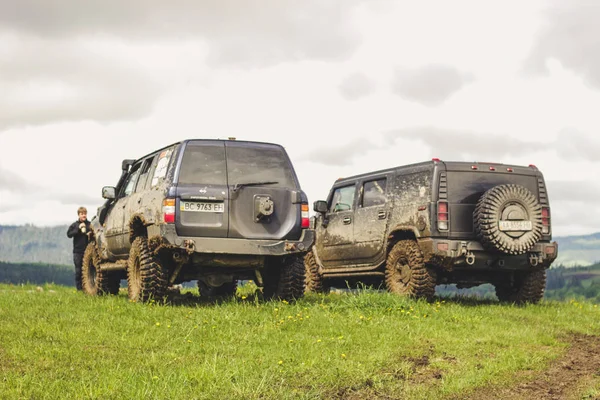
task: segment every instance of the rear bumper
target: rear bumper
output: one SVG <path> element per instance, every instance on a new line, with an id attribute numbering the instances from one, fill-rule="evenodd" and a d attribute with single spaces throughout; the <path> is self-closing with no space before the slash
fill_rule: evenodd
<path id="1" fill-rule="evenodd" d="M 268 240 L 225 238 L 197 237 L 188 237 L 178 236 L 174 225 L 154 225 L 148 227 L 148 231 L 149 237 L 158 236 L 162 237 L 170 245 L 183 248 L 190 252 L 197 252 L 207 254 L 231 254 L 246 255 L 269 256 L 283 256 L 293 254 L 307 252 L 314 243 L 315 235 L 314 230 L 310 229 L 303 229 L 302 234 L 299 240 Z"/>
<path id="2" fill-rule="evenodd" d="M 515 269 L 548 268 L 558 255 L 558 244 L 554 242 L 537 242 L 526 254 L 516 255 L 511 255 L 484 249 L 480 242 L 474 241 L 468 241 L 426 238 L 418 240 L 426 263 L 436 264 L 450 270 L 456 268 L 464 268 L 483 269 L 487 268 L 502 269 Z"/>

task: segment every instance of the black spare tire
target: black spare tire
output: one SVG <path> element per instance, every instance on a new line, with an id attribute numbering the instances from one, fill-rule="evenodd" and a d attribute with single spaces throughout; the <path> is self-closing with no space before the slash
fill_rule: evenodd
<path id="1" fill-rule="evenodd" d="M 542 219 L 541 206 L 533 193 L 523 186 L 512 184 L 504 184 L 492 188 L 485 192 L 479 200 L 474 212 L 474 223 L 475 231 L 485 249 L 495 250 L 512 255 L 525 254 L 542 236 Z"/>

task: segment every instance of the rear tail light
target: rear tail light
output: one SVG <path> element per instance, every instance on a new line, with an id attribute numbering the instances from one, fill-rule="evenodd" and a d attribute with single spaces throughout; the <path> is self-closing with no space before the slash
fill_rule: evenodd
<path id="1" fill-rule="evenodd" d="M 304 228 L 309 228 L 310 226 L 309 211 L 309 206 L 306 202 L 301 205 L 301 227 Z"/>
<path id="2" fill-rule="evenodd" d="M 164 222 L 168 224 L 172 224 L 175 223 L 175 210 L 176 212 L 175 205 L 176 201 L 172 198 L 167 198 L 163 200 L 163 205 L 162 209 L 163 213 L 163 218 Z"/>
<path id="3" fill-rule="evenodd" d="M 542 207 L 541 214 L 542 212 L 542 234 L 550 234 L 550 218 L 551 220 L 550 212 L 550 208 L 548 207 Z"/>
<path id="4" fill-rule="evenodd" d="M 444 201 L 440 201 L 438 202 L 437 211 L 437 224 L 438 230 L 442 231 L 443 230 L 448 230 L 449 224 L 448 226 L 449 220 L 448 203 Z"/>

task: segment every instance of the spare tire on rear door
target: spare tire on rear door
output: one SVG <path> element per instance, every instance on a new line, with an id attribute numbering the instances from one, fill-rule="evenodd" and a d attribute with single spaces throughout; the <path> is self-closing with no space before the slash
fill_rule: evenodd
<path id="1" fill-rule="evenodd" d="M 484 247 L 488 249 L 500 251 L 507 254 L 516 255 L 525 253 L 541 238 L 542 226 L 542 219 L 541 206 L 533 193 L 523 186 L 512 184 L 504 184 L 492 188 L 485 192 L 479 200 L 474 212 L 474 225 L 476 233 Z"/>

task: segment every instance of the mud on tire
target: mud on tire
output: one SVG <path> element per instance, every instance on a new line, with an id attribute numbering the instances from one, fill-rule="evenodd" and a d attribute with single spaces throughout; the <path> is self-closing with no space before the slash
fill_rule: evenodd
<path id="1" fill-rule="evenodd" d="M 497 297 L 502 302 L 509 302 L 518 304 L 531 303 L 538 303 L 543 297 L 546 284 L 546 269 L 537 269 L 539 270 L 529 271 L 515 276 L 512 282 L 508 280 L 503 282 L 498 282 L 494 285 Z"/>
<path id="2" fill-rule="evenodd" d="M 390 292 L 401 295 L 419 298 L 431 299 L 435 294 L 436 276 L 435 272 L 424 264 L 422 254 L 415 240 L 399 240 L 393 247 L 389 253 L 386 263 L 385 276 L 386 287 Z"/>
<path id="3" fill-rule="evenodd" d="M 83 258 L 82 267 L 82 286 L 83 292 L 91 296 L 94 296 L 108 294 L 117 294 L 119 290 L 120 280 L 116 274 L 107 272 L 102 272 L 98 270 L 100 263 L 100 258 L 97 250 L 95 241 L 91 241 L 86 248 Z"/>
<path id="4" fill-rule="evenodd" d="M 305 281 L 305 271 L 303 261 L 301 257 L 290 257 L 283 261 L 271 261 L 265 269 L 263 276 L 263 295 L 265 299 L 276 299 L 285 300 L 291 302 L 302 297 L 304 293 Z"/>
<path id="5" fill-rule="evenodd" d="M 478 202 L 473 215 L 476 235 L 480 238 L 482 245 L 489 250 L 496 250 L 508 254 L 515 255 L 524 254 L 537 242 L 541 239 L 542 231 L 542 221 L 541 206 L 534 195 L 525 187 L 513 184 L 507 184 L 494 187 L 485 192 Z M 523 232 L 517 231 L 501 231 L 499 221 L 513 219 L 532 222 L 532 230 Z"/>
<path id="6" fill-rule="evenodd" d="M 305 292 L 325 293 L 329 293 L 329 288 L 324 283 L 323 276 L 319 272 L 317 263 L 313 251 L 309 251 L 304 258 L 305 276 Z"/>
<path id="7" fill-rule="evenodd" d="M 147 238 L 139 236 L 133 241 L 128 262 L 127 274 L 128 284 L 128 295 L 130 300 L 135 301 L 147 302 L 152 299 L 156 301 L 162 301 L 165 297 L 168 285 L 166 271 L 161 264 L 156 256 L 152 255 L 148 247 L 148 243 Z"/>

